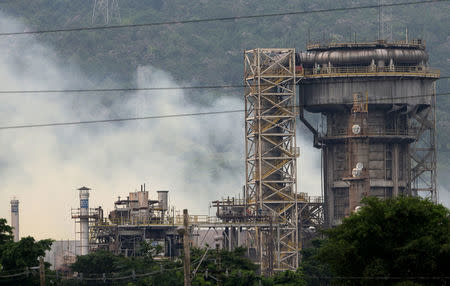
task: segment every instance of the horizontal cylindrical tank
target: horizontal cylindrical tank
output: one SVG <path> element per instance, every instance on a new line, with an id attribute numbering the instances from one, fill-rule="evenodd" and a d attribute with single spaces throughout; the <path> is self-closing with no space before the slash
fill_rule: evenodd
<path id="1" fill-rule="evenodd" d="M 159 206 L 163 211 L 167 211 L 168 209 L 168 190 L 161 190 L 157 191 Z"/>
<path id="2" fill-rule="evenodd" d="M 296 62 L 300 62 L 306 67 L 316 65 L 314 64 L 326 65 L 330 64 L 334 66 L 339 65 L 369 65 L 373 62 L 380 63 L 387 65 L 392 61 L 397 65 L 416 65 L 425 64 L 428 60 L 428 55 L 424 49 L 424 45 L 413 45 L 402 47 L 401 48 L 392 44 L 380 44 L 374 43 L 365 45 L 364 44 L 358 45 L 351 44 L 334 47 L 311 49 L 305 52 L 297 53 L 297 57 Z"/>

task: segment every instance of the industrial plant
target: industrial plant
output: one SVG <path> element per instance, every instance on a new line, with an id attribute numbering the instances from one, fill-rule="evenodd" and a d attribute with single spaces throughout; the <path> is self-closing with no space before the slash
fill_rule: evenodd
<path id="1" fill-rule="evenodd" d="M 389 42 L 381 40 L 373 42 L 321 43 L 308 43 L 306 52 L 293 49 L 254 49 L 244 51 L 245 142 L 245 183 L 239 196 L 219 199 L 212 202 L 216 215 L 212 217 L 200 215 L 189 217 L 190 244 L 198 246 L 206 246 L 205 241 L 213 237 L 213 246 L 231 250 L 239 246 L 245 246 L 249 258 L 259 265 L 262 274 L 270 274 L 276 271 L 294 270 L 299 266 L 299 251 L 323 229 L 335 226 L 362 206 L 361 200 L 367 196 L 386 198 L 404 195 L 428 197 L 436 202 L 435 82 L 439 77 L 439 72 L 428 67 L 428 57 L 423 40 Z M 183 238 L 179 231 L 183 226 L 183 218 L 173 206 L 168 205 L 168 190 L 148 191 L 144 184 L 139 191 L 131 192 L 124 198 L 118 197 L 111 212 L 104 214 L 103 207 L 89 208 L 89 187 L 79 188 L 80 207 L 72 211 L 72 216 L 79 225 L 79 254 L 83 255 L 101 249 L 128 256 L 139 255 L 139 245 L 143 240 L 162 247 L 165 258 L 180 256 Z M 297 160 L 301 160 L 301 153 L 296 141 L 298 120 L 312 132 L 314 147 L 321 149 L 322 154 L 323 196 L 311 196 L 304 192 L 298 192 Z"/>

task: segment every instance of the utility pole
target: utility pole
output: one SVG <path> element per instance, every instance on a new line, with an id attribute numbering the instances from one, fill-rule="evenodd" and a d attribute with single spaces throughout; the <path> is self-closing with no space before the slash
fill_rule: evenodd
<path id="1" fill-rule="evenodd" d="M 184 208 L 183 212 L 183 216 L 184 232 L 183 236 L 184 254 L 184 284 L 185 286 L 189 286 L 191 285 L 190 268 L 190 248 L 189 227 L 189 219 L 188 210 Z"/>
<path id="2" fill-rule="evenodd" d="M 40 257 L 39 260 L 39 266 L 40 280 L 40 284 L 41 286 L 45 286 L 46 285 L 45 280 L 45 270 L 44 261 L 43 257 Z"/>

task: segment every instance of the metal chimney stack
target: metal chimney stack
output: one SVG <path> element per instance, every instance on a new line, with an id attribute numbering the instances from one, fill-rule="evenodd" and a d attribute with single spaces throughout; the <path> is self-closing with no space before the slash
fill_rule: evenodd
<path id="1" fill-rule="evenodd" d="M 89 188 L 83 186 L 83 187 L 79 188 L 80 204 L 80 229 L 81 255 L 87 255 L 89 251 L 89 192 Z"/>
<path id="2" fill-rule="evenodd" d="M 15 198 L 14 198 L 10 201 L 11 205 L 11 224 L 13 228 L 14 243 L 19 241 L 19 200 L 18 200 Z"/>

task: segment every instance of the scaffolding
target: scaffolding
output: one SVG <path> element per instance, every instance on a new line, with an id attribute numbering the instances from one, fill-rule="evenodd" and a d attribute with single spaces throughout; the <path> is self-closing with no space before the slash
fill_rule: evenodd
<path id="1" fill-rule="evenodd" d="M 438 198 L 436 186 L 436 110 L 436 100 L 435 83 L 433 83 L 432 92 L 432 96 L 430 105 L 424 107 L 416 106 L 411 112 L 410 129 L 417 130 L 415 141 L 410 146 L 409 152 L 410 164 L 409 186 L 411 190 L 412 195 L 417 195 L 431 199 L 434 203 L 438 203 Z"/>
<path id="2" fill-rule="evenodd" d="M 261 272 L 270 275 L 275 270 L 294 270 L 298 267 L 299 255 L 298 213 L 296 183 L 296 159 L 299 152 L 296 146 L 296 132 L 295 128 L 296 114 L 296 86 L 295 49 L 252 49 L 244 52 L 245 110 L 246 152 L 246 212 L 254 216 L 264 216 L 269 218 L 269 227 L 260 227 L 255 224 L 253 233 L 260 265 Z"/>

